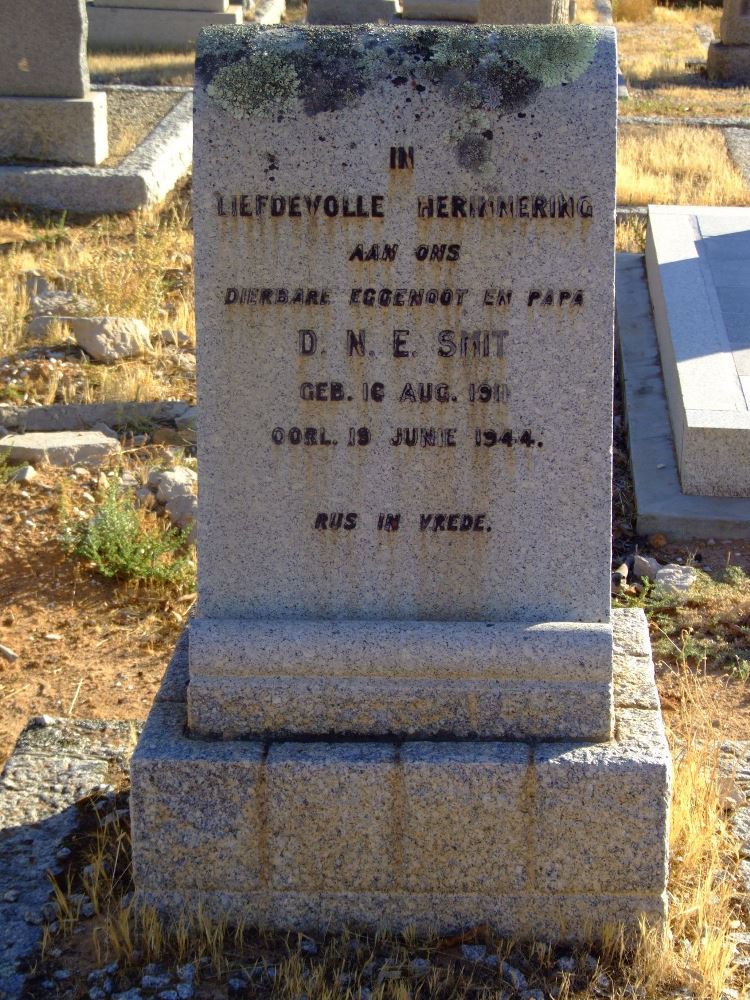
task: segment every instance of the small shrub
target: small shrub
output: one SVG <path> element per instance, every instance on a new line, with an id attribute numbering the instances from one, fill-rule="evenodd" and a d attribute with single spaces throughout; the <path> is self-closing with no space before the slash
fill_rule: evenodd
<path id="1" fill-rule="evenodd" d="M 748 577 L 740 566 L 736 565 L 727 565 L 722 574 L 722 582 L 734 586 L 741 586 L 748 581 Z"/>
<path id="2" fill-rule="evenodd" d="M 11 465 L 9 461 L 10 449 L 0 450 L 0 485 L 8 483 L 17 470 L 16 468 Z"/>
<path id="3" fill-rule="evenodd" d="M 653 17 L 654 11 L 656 4 L 655 0 L 614 0 L 613 5 L 613 16 L 615 21 L 650 21 Z"/>
<path id="4" fill-rule="evenodd" d="M 188 533 L 161 525 L 155 516 L 136 508 L 133 497 L 116 483 L 112 483 L 107 489 L 93 515 L 81 521 L 73 521 L 63 509 L 63 531 L 60 539 L 66 550 L 92 563 L 98 573 L 108 578 L 149 582 L 193 587 L 194 583 L 194 561 L 188 549 Z"/>

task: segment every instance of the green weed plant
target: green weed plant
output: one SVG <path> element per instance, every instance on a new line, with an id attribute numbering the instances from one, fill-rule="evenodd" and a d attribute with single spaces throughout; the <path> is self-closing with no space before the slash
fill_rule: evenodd
<path id="1" fill-rule="evenodd" d="M 721 669 L 744 682 L 750 679 L 750 578 L 739 566 L 728 565 L 724 570 L 712 576 L 697 569 L 696 583 L 686 593 L 671 593 L 643 578 L 641 592 L 636 595 L 621 594 L 614 603 L 618 606 L 643 608 L 651 626 L 653 648 L 656 657 L 667 663 L 693 669 Z"/>
<path id="2" fill-rule="evenodd" d="M 138 509 L 132 495 L 115 482 L 109 485 L 103 493 L 92 516 L 80 521 L 72 519 L 67 511 L 63 510 L 63 529 L 60 541 L 65 549 L 92 564 L 96 572 L 107 578 L 175 586 L 181 588 L 193 588 L 195 584 L 195 566 L 188 532 L 160 524 L 156 518 Z"/>

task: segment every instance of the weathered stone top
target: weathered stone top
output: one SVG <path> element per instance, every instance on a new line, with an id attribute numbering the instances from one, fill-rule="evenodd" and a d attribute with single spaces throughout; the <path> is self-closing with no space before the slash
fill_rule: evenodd
<path id="1" fill-rule="evenodd" d="M 212 618 L 608 622 L 610 613 L 610 525 L 616 84 L 615 33 L 585 26 L 370 26 L 207 29 L 200 38 L 196 64 L 194 168 L 199 391 L 201 414 L 199 560 L 200 615 Z"/>
<path id="2" fill-rule="evenodd" d="M 307 115 L 336 111 L 353 104 L 376 85 L 410 86 L 418 90 L 428 84 L 438 84 L 447 100 L 467 110 L 491 109 L 510 114 L 521 110 L 545 88 L 571 84 L 592 64 L 597 44 L 597 30 L 587 25 L 514 26 L 394 27 L 355 28 L 322 26 L 270 28 L 246 25 L 235 27 L 208 27 L 199 38 L 195 75 L 210 97 L 236 119 L 283 114 L 301 103 Z"/>
<path id="3" fill-rule="evenodd" d="M 1 0 L 0 5 L 0 96 L 18 96 L 82 98 L 89 92 L 89 77 L 86 54 L 87 30 L 88 26 L 85 0 Z"/>

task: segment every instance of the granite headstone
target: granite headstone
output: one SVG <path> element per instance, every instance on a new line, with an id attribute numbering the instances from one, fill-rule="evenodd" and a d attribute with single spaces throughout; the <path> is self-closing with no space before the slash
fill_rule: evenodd
<path id="1" fill-rule="evenodd" d="M 559 736 L 606 736 L 611 730 L 610 539 L 610 428 L 612 373 L 614 176 L 613 94 L 599 79 L 612 50 L 591 28 L 499 29 L 485 27 L 387 31 L 304 29 L 205 33 L 198 61 L 195 179 L 197 302 L 200 342 L 201 488 L 199 611 L 191 633 L 191 726 L 206 732 L 309 731 L 318 721 L 331 731 L 459 732 L 521 737 L 546 727 Z M 354 622 L 346 641 L 365 650 L 356 669 L 322 621 Z"/>
<path id="2" fill-rule="evenodd" d="M 83 98 L 89 91 L 89 76 L 86 58 L 86 21 L 85 0 L 4 0 L 0 7 L 0 95 L 6 96 Z"/>
<path id="3" fill-rule="evenodd" d="M 137 901 L 182 918 L 187 909 L 274 927 L 323 930 L 358 925 L 448 933 L 482 924 L 525 937 L 579 937 L 608 923 L 664 919 L 669 756 L 658 710 L 645 618 L 640 610 L 609 612 L 616 71 L 614 32 L 594 28 L 387 27 L 208 30 L 197 52 L 194 179 L 200 432 L 199 601 L 186 643 L 180 643 L 133 759 L 131 804 Z"/>
<path id="4" fill-rule="evenodd" d="M 88 25 L 85 0 L 4 0 L 0 7 L 0 160 L 32 160 L 64 164 L 97 165 L 108 157 L 107 99 L 105 92 L 91 92 L 86 54 Z"/>

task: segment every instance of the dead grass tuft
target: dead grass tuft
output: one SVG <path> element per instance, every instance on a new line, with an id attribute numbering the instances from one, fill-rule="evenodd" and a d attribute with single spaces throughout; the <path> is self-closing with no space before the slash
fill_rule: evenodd
<path id="1" fill-rule="evenodd" d="M 162 211 L 71 222 L 62 217 L 51 221 L 25 217 L 0 222 L 0 244 L 4 233 L 13 238 L 6 253 L 0 255 L 0 354 L 12 357 L 32 346 L 24 333 L 28 302 L 25 273 L 32 270 L 43 275 L 53 286 L 76 292 L 92 303 L 92 315 L 120 315 L 142 319 L 154 335 L 154 355 L 114 366 L 72 363 L 74 354 L 57 374 L 38 361 L 25 361 L 18 366 L 26 373 L 11 385 L 0 384 L 0 399 L 30 403 L 119 401 L 126 400 L 148 401 L 171 398 L 194 399 L 194 374 L 190 358 L 161 348 L 157 336 L 163 328 L 186 331 L 190 343 L 195 343 L 192 255 L 193 240 L 188 189 L 182 188 Z M 70 338 L 61 326 L 54 327 L 44 341 L 62 349 Z"/>
<path id="2" fill-rule="evenodd" d="M 630 205 L 661 204 L 737 205 L 750 205 L 750 191 L 729 156 L 723 135 L 719 129 L 684 127 L 655 128 L 629 126 L 621 128 L 618 147 L 617 198 L 619 204 Z"/>
<path id="3" fill-rule="evenodd" d="M 185 86 L 192 85 L 193 79 L 195 54 L 193 50 L 169 52 L 140 52 L 133 50 L 126 51 L 110 51 L 90 52 L 88 58 L 89 68 L 92 81 L 99 84 L 110 83 L 125 83 L 152 86 L 156 85 Z"/>
<path id="4" fill-rule="evenodd" d="M 645 252 L 647 222 L 645 216 L 633 216 L 618 223 L 616 229 L 615 244 L 617 252 L 640 253 Z"/>
<path id="5" fill-rule="evenodd" d="M 655 0 L 613 0 L 612 7 L 613 17 L 616 22 L 625 21 L 648 21 L 654 16 Z"/>

